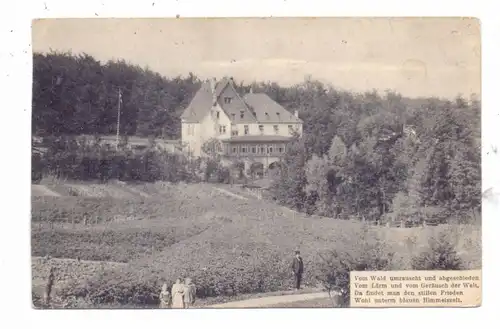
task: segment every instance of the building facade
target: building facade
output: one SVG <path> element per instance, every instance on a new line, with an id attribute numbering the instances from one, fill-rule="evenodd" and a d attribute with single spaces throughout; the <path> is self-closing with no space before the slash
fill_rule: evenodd
<path id="1" fill-rule="evenodd" d="M 254 163 L 260 164 L 266 169 L 271 167 L 280 161 L 285 152 L 287 144 L 295 133 L 302 135 L 302 120 L 298 117 L 298 113 L 291 113 L 264 93 L 255 93 L 251 92 L 245 95 L 239 95 L 231 78 L 225 78 L 219 81 L 212 79 L 204 82 L 181 117 L 182 127 L 182 141 L 186 152 L 195 157 L 203 156 L 203 147 L 209 140 L 218 140 L 221 145 L 220 151 L 223 161 L 230 161 L 241 160 L 247 169 Z"/>

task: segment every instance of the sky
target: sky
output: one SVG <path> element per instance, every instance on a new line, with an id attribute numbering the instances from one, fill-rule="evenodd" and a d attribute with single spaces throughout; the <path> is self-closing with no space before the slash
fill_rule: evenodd
<path id="1" fill-rule="evenodd" d="M 451 98 L 461 94 L 467 98 L 472 94 L 480 95 L 481 79 L 481 55 L 480 24 L 478 20 L 462 18 L 220 18 L 142 18 L 119 19 L 103 18 L 75 18 L 71 19 L 46 19 L 33 21 L 32 37 L 33 52 L 46 52 L 50 50 L 70 51 L 74 54 L 85 52 L 102 61 L 121 58 L 131 63 L 150 68 L 168 77 L 193 73 L 203 79 L 214 77 L 232 76 L 238 81 L 275 81 L 284 86 L 302 82 L 307 75 L 341 89 L 359 92 L 375 89 L 383 91 L 389 88 L 409 97 L 432 96 Z"/>

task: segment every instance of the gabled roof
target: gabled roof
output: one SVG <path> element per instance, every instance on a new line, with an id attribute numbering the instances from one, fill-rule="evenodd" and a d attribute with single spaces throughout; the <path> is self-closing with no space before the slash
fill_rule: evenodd
<path id="1" fill-rule="evenodd" d="M 241 120 L 238 112 L 236 113 L 234 123 L 255 122 L 255 118 L 258 122 L 267 123 L 300 123 L 303 121 L 296 117 L 279 104 L 273 100 L 265 93 L 248 94 L 242 97 L 236 93 L 247 109 L 242 109 L 250 112 L 253 117 L 246 116 Z M 186 122 L 200 122 L 206 116 L 213 104 L 213 96 L 210 81 L 204 81 L 188 106 L 181 115 L 181 119 Z M 215 84 L 215 95 L 217 99 L 224 90 L 231 82 L 231 78 L 224 78 Z M 227 112 L 223 104 L 218 104 Z M 232 121 L 231 113 L 226 113 Z"/>
<path id="2" fill-rule="evenodd" d="M 206 115 L 214 104 L 213 105 L 214 96 L 212 92 L 212 88 L 211 83 L 215 83 L 215 95 L 217 100 L 222 92 L 228 85 L 232 81 L 226 77 L 217 82 L 215 81 L 204 81 L 199 89 L 188 106 L 181 115 L 181 119 L 187 122 L 200 122 Z"/>
<path id="3" fill-rule="evenodd" d="M 267 123 L 299 123 L 303 121 L 295 116 L 295 115 L 288 111 L 282 106 L 270 98 L 267 94 L 263 93 L 251 93 L 244 96 L 244 100 L 251 108 L 255 114 L 258 122 Z"/>
<path id="4" fill-rule="evenodd" d="M 230 119 L 233 124 L 242 123 L 255 123 L 256 119 L 254 115 L 247 104 L 237 91 L 231 78 L 224 78 L 217 84 L 215 92 L 218 98 L 219 105 Z M 232 90 L 233 94 L 236 99 L 235 101 L 228 104 L 224 103 L 221 95 L 225 95 L 224 91 L 228 88 Z M 241 117 L 242 111 L 243 113 L 243 117 Z"/>
<path id="5" fill-rule="evenodd" d="M 219 97 L 222 92 L 225 88 L 230 82 L 230 79 L 226 77 L 225 77 L 222 79 L 216 85 L 215 92 L 217 97 Z"/>
<path id="6" fill-rule="evenodd" d="M 200 88 L 193 98 L 188 106 L 181 115 L 181 119 L 190 122 L 199 122 L 205 116 L 207 112 L 211 107 L 213 98 L 209 80 L 202 83 Z"/>

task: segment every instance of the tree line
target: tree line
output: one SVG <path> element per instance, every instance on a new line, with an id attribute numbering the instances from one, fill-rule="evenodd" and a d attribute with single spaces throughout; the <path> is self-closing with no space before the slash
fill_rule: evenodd
<path id="1" fill-rule="evenodd" d="M 304 125 L 302 138 L 295 138 L 284 157 L 280 175 L 274 182 L 271 191 L 275 199 L 282 204 L 308 213 L 345 219 L 353 217 L 380 222 L 402 217 L 417 223 L 428 217 L 460 220 L 464 218 L 479 218 L 481 193 L 480 120 L 481 102 L 475 98 L 468 102 L 459 95 L 455 99 L 421 98 L 407 98 L 393 91 L 356 93 L 341 90 L 308 77 L 301 83 L 286 88 L 274 82 L 235 83 L 239 92 L 264 92 L 290 111 L 298 110 Z M 185 77 L 166 78 L 148 69 L 129 64 L 122 60 L 101 63 L 88 54 L 52 53 L 34 55 L 33 104 L 33 134 L 58 137 L 60 142 L 64 136 L 85 134 L 94 135 L 116 133 L 118 90 L 122 91 L 122 104 L 120 132 L 127 135 L 180 138 L 180 115 L 200 86 L 201 80 L 192 73 Z M 66 141 L 63 148 L 53 144 L 51 159 L 58 159 L 58 149 L 68 153 L 70 142 Z M 105 159 L 104 153 L 117 152 L 100 147 L 96 158 Z M 54 163 L 46 165 L 54 172 Z M 68 176 L 75 167 L 64 171 Z M 162 179 L 162 175 L 156 175 L 154 179 Z M 128 180 L 139 176 L 128 175 Z"/>
<path id="2" fill-rule="evenodd" d="M 32 133 L 38 135 L 68 135 L 95 134 L 106 135 L 116 133 L 118 111 L 119 91 L 122 95 L 121 100 L 120 134 L 152 137 L 178 138 L 180 134 L 180 110 L 187 105 L 200 85 L 200 80 L 191 73 L 186 77 L 176 77 L 168 79 L 149 69 L 130 64 L 122 60 L 112 60 L 102 63 L 88 54 L 73 55 L 69 53 L 53 52 L 46 54 L 34 53 L 33 62 Z"/>
<path id="3" fill-rule="evenodd" d="M 358 94 L 347 93 L 325 88 L 318 82 L 311 82 L 306 88 L 320 106 L 309 108 L 303 112 L 305 136 L 294 140 L 285 157 L 281 175 L 273 184 L 273 195 L 283 204 L 311 214 L 347 219 L 354 217 L 381 223 L 404 219 L 407 224 L 420 224 L 430 219 L 443 222 L 467 222 L 480 220 L 481 190 L 480 119 L 480 103 L 477 99 L 469 102 L 460 97 L 453 100 L 427 99 L 407 99 L 390 91 L 383 95 L 373 92 Z"/>

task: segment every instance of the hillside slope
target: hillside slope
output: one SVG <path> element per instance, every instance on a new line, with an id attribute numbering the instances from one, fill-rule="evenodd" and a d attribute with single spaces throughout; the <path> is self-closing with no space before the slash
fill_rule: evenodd
<path id="1" fill-rule="evenodd" d="M 117 261 L 127 262 L 129 266 L 120 269 L 104 268 L 91 276 L 76 280 L 61 289 L 62 298 L 84 297 L 91 305 L 106 304 L 147 305 L 157 303 L 157 294 L 164 281 L 171 285 L 177 277 L 192 277 L 197 284 L 199 297 L 204 297 L 285 290 L 291 288 L 290 260 L 296 247 L 300 249 L 305 263 L 304 285 L 317 287 L 322 264 L 321 254 L 332 250 L 354 256 L 364 252 L 367 243 L 373 239 L 381 239 L 395 255 L 392 266 L 396 269 L 407 269 L 412 256 L 427 246 L 428 238 L 448 229 L 456 240 L 456 245 L 471 267 L 480 267 L 480 228 L 470 228 L 466 231 L 440 227 L 413 229 L 399 229 L 380 227 L 367 227 L 360 222 L 342 221 L 298 214 L 270 202 L 249 197 L 237 198 L 207 184 L 146 184 L 133 187 L 147 193 L 151 197 L 135 199 L 66 197 L 57 206 L 68 204 L 68 200 L 86 200 L 82 207 L 92 207 L 108 203 L 110 208 L 101 209 L 104 218 L 110 219 L 123 209 L 121 202 L 126 202 L 136 219 L 124 222 L 111 221 L 89 226 L 63 224 L 52 227 L 33 225 L 33 255 L 56 254 L 61 257 Z M 106 293 L 104 287 L 114 287 Z"/>

